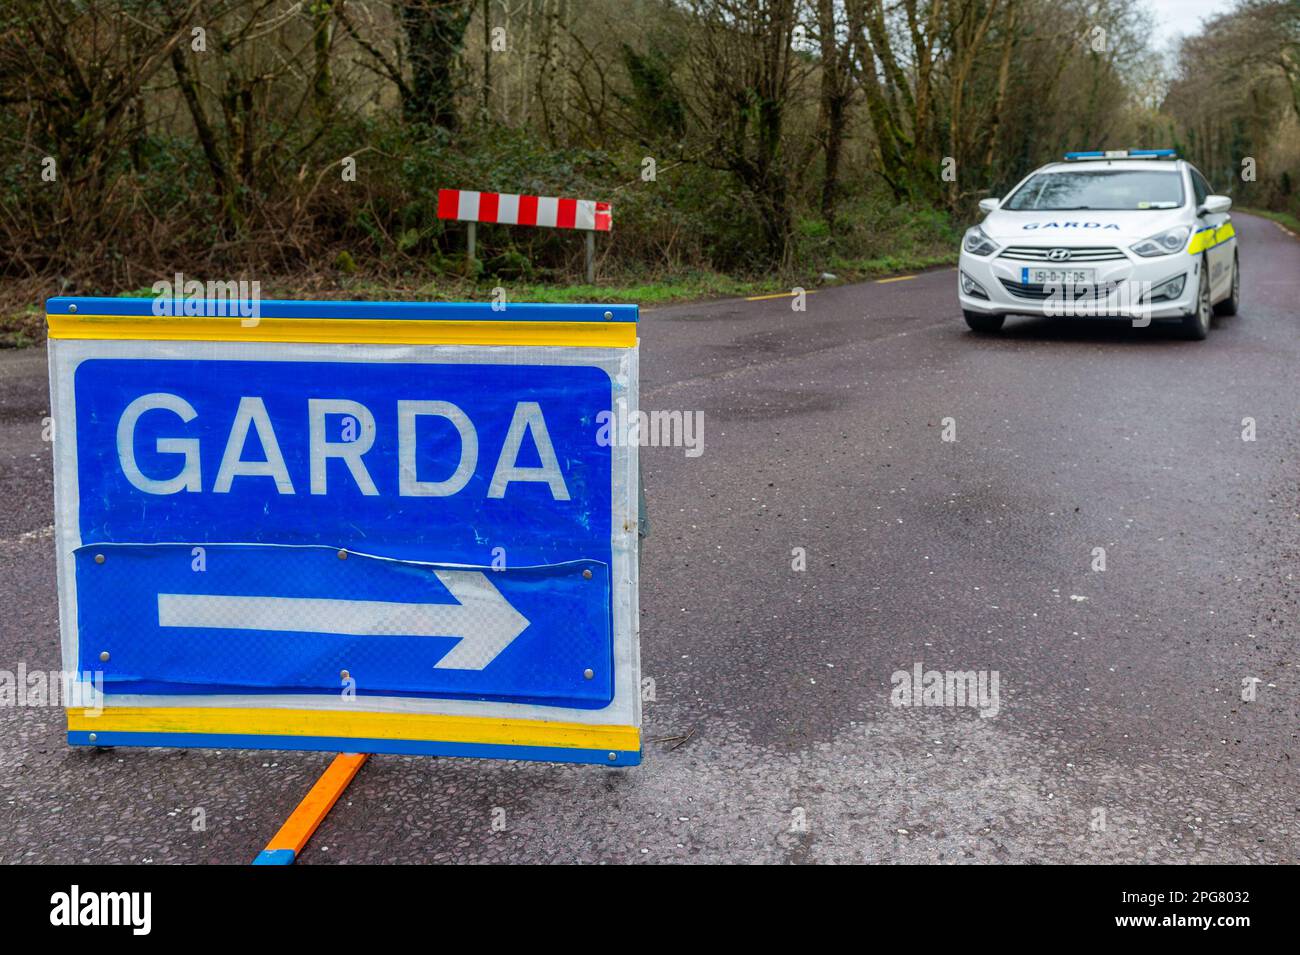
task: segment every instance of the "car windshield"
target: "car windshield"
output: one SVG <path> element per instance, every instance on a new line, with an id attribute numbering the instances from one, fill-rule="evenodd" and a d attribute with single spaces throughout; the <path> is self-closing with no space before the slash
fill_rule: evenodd
<path id="1" fill-rule="evenodd" d="M 1015 211 L 1118 210 L 1175 209 L 1183 204 L 1182 176 L 1175 170 L 1070 170 L 1039 173 L 1032 176 L 1001 208 Z"/>

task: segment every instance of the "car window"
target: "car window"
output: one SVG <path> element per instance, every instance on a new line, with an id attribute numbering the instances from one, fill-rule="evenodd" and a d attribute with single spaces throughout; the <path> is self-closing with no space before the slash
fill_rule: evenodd
<path id="1" fill-rule="evenodd" d="M 1063 170 L 1039 173 L 1032 176 L 1012 195 L 1003 208 L 1015 211 L 1116 210 L 1174 209 L 1185 204 L 1182 176 L 1175 170 L 1104 170 Z"/>
<path id="2" fill-rule="evenodd" d="M 1204 203 L 1207 197 L 1211 192 L 1210 188 L 1207 182 L 1197 169 L 1191 169 L 1191 175 L 1194 195 L 1196 204 L 1198 207 Z"/>

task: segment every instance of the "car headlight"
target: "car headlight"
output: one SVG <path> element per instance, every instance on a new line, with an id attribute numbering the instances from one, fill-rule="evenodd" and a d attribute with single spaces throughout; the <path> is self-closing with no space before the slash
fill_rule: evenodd
<path id="1" fill-rule="evenodd" d="M 1178 226 L 1147 238 L 1130 247 L 1132 252 L 1143 257 L 1149 257 L 1172 254 L 1181 250 L 1186 243 L 1191 230 L 1191 226 Z"/>
<path id="2" fill-rule="evenodd" d="M 996 244 L 988 237 L 981 227 L 977 225 L 967 230 L 963 240 L 963 249 L 967 252 L 979 256 L 987 256 L 993 253 L 997 248 Z"/>

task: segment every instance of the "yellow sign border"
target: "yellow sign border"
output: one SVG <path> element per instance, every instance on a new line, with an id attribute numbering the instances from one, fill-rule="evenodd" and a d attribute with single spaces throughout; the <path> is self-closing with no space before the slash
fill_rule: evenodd
<path id="1" fill-rule="evenodd" d="M 333 710 L 214 707 L 155 707 L 113 706 L 98 712 L 75 707 L 67 711 L 68 731 L 98 733 L 148 733 L 356 738 L 361 739 L 408 740 L 497 745 L 627 751 L 640 749 L 640 732 L 636 726 L 587 724 L 526 719 L 456 716 L 437 714 L 356 712 Z"/>

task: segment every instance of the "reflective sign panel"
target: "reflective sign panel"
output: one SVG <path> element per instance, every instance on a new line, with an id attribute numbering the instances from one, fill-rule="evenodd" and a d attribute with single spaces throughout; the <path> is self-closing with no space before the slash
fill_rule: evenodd
<path id="1" fill-rule="evenodd" d="M 153 316 L 149 300 L 56 299 L 49 302 L 64 668 L 93 673 L 102 691 L 103 714 L 69 711 L 71 743 L 280 746 L 631 763 L 640 754 L 636 630 L 636 448 L 602 438 L 610 410 L 636 407 L 635 309 L 559 306 L 378 305 L 374 303 L 262 303 L 260 320 Z"/>

